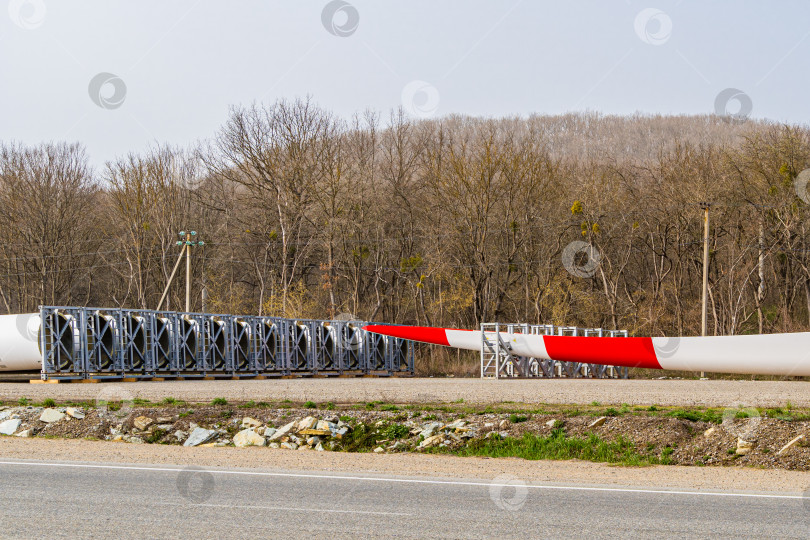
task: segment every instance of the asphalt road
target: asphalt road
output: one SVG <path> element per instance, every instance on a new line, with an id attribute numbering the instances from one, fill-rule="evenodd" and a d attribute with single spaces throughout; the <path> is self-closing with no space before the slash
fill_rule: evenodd
<path id="1" fill-rule="evenodd" d="M 511 476 L 491 480 L 435 479 L 336 474 L 322 471 L 288 472 L 268 470 L 208 469 L 158 466 L 11 461 L 0 458 L 0 535 L 4 538 L 101 538 L 274 537 L 383 538 L 528 538 L 549 537 L 642 538 L 653 537 L 736 538 L 743 537 L 806 538 L 810 519 L 810 506 L 800 494 L 664 491 L 659 488 L 624 488 L 553 484 L 525 484 Z"/>

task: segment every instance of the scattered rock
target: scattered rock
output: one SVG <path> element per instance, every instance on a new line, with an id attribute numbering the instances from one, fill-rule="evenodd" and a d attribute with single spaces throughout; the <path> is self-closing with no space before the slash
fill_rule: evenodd
<path id="1" fill-rule="evenodd" d="M 435 435 L 427 438 L 422 441 L 419 445 L 420 448 L 429 448 L 437 445 L 443 442 L 443 435 L 439 434 L 440 435 Z"/>
<path id="2" fill-rule="evenodd" d="M 588 428 L 592 428 L 599 427 L 605 424 L 605 423 L 607 419 L 608 418 L 603 416 L 598 418 L 592 422 L 588 425 Z"/>
<path id="3" fill-rule="evenodd" d="M 545 425 L 551 428 L 553 428 L 555 425 L 557 421 L 556 419 L 553 419 L 546 422 Z"/>
<path id="4" fill-rule="evenodd" d="M 429 423 L 422 426 L 422 430 L 420 434 L 425 440 L 433 436 L 438 431 L 441 426 L 441 423 Z"/>
<path id="5" fill-rule="evenodd" d="M 308 416 L 299 422 L 298 427 L 298 431 L 300 431 L 314 428 L 317 424 L 317 419 L 311 416 Z"/>
<path id="6" fill-rule="evenodd" d="M 323 451 L 325 450 L 322 444 L 320 442 L 315 448 L 316 451 Z"/>
<path id="7" fill-rule="evenodd" d="M 203 444 L 207 442 L 218 433 L 214 430 L 210 430 L 198 427 L 196 427 L 190 434 L 182 446 L 198 446 Z"/>
<path id="8" fill-rule="evenodd" d="M 806 438 L 803 433 L 790 441 L 781 448 L 777 453 L 777 455 L 781 455 L 786 452 L 790 449 L 796 446 Z"/>
<path id="9" fill-rule="evenodd" d="M 84 419 L 85 417 L 85 413 L 80 409 L 72 407 L 68 407 L 65 411 L 67 415 L 73 418 L 78 419 Z"/>
<path id="10" fill-rule="evenodd" d="M 262 424 L 263 423 L 258 420 L 251 417 L 244 417 L 241 422 L 241 424 L 243 428 L 248 427 L 256 428 L 262 425 Z"/>
<path id="11" fill-rule="evenodd" d="M 738 438 L 737 443 L 736 454 L 741 455 L 746 455 L 752 451 L 756 444 L 755 442 L 751 441 L 746 441 L 742 439 Z"/>
<path id="12" fill-rule="evenodd" d="M 16 434 L 17 437 L 21 437 L 26 438 L 30 437 L 33 433 L 31 429 L 26 429 Z"/>
<path id="13" fill-rule="evenodd" d="M 274 431 L 274 432 L 270 437 L 269 435 L 268 441 L 275 441 L 280 439 L 288 434 L 292 430 L 295 425 L 295 422 L 291 422 Z"/>
<path id="14" fill-rule="evenodd" d="M 50 408 L 46 408 L 42 413 L 38 419 L 43 422 L 50 423 L 57 422 L 65 417 L 65 414 L 61 412 L 56 409 Z"/>
<path id="15" fill-rule="evenodd" d="M 275 449 L 277 449 L 280 447 L 279 443 L 273 442 L 274 443 L 270 443 L 269 442 L 268 447 Z"/>
<path id="16" fill-rule="evenodd" d="M 138 416 L 133 420 L 133 424 L 136 429 L 143 431 L 153 424 L 154 421 L 150 418 L 145 416 Z"/>
<path id="17" fill-rule="evenodd" d="M 344 425 L 338 429 L 333 433 L 333 436 L 338 439 L 342 439 L 351 429 L 349 426 Z"/>
<path id="18" fill-rule="evenodd" d="M 504 430 L 502 429 L 507 429 L 509 424 L 509 421 L 504 419 L 505 420 L 501 420 L 499 424 L 499 429 Z"/>
<path id="19" fill-rule="evenodd" d="M 233 442 L 236 447 L 259 446 L 265 446 L 266 442 L 264 437 L 260 435 L 251 429 L 246 429 L 237 433 L 233 438 Z"/>
<path id="20" fill-rule="evenodd" d="M 320 429 L 305 429 L 298 432 L 300 435 L 309 436 L 328 436 L 332 434 L 331 430 L 327 429 L 324 430 Z"/>
<path id="21" fill-rule="evenodd" d="M 163 416 L 165 417 L 157 417 L 155 420 L 156 423 L 161 424 L 172 423 L 176 420 L 171 417 L 167 417 Z"/>
<path id="22" fill-rule="evenodd" d="M 265 427 L 263 431 L 263 435 L 266 437 L 271 437 L 275 434 L 276 430 L 275 428 L 271 427 Z"/>
<path id="23" fill-rule="evenodd" d="M 318 436 L 313 436 L 308 438 L 307 437 L 306 443 L 308 446 L 313 447 L 317 445 L 322 442 L 320 437 Z"/>
<path id="24" fill-rule="evenodd" d="M 286 449 L 295 450 L 299 447 L 296 443 L 290 442 L 283 442 L 278 446 L 281 448 Z"/>
<path id="25" fill-rule="evenodd" d="M 441 430 L 457 430 L 463 428 L 466 424 L 467 423 L 463 420 L 460 420 L 460 419 L 448 424 L 441 428 Z"/>
<path id="26" fill-rule="evenodd" d="M 381 447 L 377 447 L 372 451 L 375 453 L 384 453 L 385 450 Z"/>
<path id="27" fill-rule="evenodd" d="M 704 432 L 704 437 L 711 437 L 715 432 L 716 434 L 717 428 L 715 427 L 711 427 Z"/>
<path id="28" fill-rule="evenodd" d="M 0 423 L 0 434 L 5 435 L 13 435 L 19 427 L 21 423 L 21 419 L 9 419 L 11 420 L 6 420 Z"/>

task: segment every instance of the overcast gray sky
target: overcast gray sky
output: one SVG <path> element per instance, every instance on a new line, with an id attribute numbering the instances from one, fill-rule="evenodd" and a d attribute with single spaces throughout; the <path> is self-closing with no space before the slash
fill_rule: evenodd
<path id="1" fill-rule="evenodd" d="M 345 117 L 368 108 L 385 112 L 402 105 L 415 117 L 434 117 L 454 113 L 489 116 L 593 110 L 613 114 L 652 113 L 681 114 L 722 112 L 803 124 L 810 118 L 808 59 L 810 55 L 810 4 L 805 0 L 786 1 L 606 0 L 582 1 L 422 1 L 341 0 L 253 1 L 172 0 L 134 1 L 3 0 L 9 8 L 0 18 L 0 140 L 33 143 L 55 139 L 84 142 L 94 165 L 160 141 L 185 146 L 212 135 L 224 121 L 229 105 L 310 95 L 321 105 Z"/>

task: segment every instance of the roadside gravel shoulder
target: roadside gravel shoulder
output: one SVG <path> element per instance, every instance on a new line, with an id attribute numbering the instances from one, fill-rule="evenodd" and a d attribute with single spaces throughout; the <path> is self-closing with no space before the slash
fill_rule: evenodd
<path id="1" fill-rule="evenodd" d="M 329 473 L 441 478 L 491 480 L 500 475 L 509 475 L 527 482 L 658 488 L 793 493 L 799 494 L 810 488 L 810 473 L 804 472 L 742 468 L 662 466 L 636 468 L 577 461 L 527 461 L 520 459 L 465 458 L 439 455 L 318 452 L 295 452 L 262 448 L 200 448 L 142 445 L 96 441 L 57 439 L 22 439 L 3 437 L 0 441 L 0 460 L 33 460 L 49 462 L 59 461 L 109 463 L 241 468 L 280 471 L 320 471 Z"/>
<path id="2" fill-rule="evenodd" d="M 360 378 L 356 379 L 328 379 L 181 381 L 82 384 L 54 384 L 0 383 L 0 399 L 7 402 L 26 397 L 38 403 L 49 397 L 59 401 L 93 401 L 109 392 L 157 402 L 169 397 L 190 402 L 207 403 L 219 397 L 232 401 L 278 401 L 282 400 L 348 403 L 379 401 L 390 403 L 443 403 L 458 402 L 484 404 L 508 402 L 517 403 L 587 404 L 596 401 L 606 405 L 615 404 L 726 407 L 735 404 L 760 407 L 782 407 L 789 403 L 797 407 L 810 407 L 810 382 L 799 381 L 661 380 L 630 379 L 624 380 L 557 379 L 543 380 L 493 380 L 438 378 Z"/>

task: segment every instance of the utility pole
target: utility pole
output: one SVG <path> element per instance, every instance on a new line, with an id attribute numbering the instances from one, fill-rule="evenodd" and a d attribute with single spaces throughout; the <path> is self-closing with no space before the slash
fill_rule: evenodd
<path id="1" fill-rule="evenodd" d="M 182 231 L 178 235 L 186 240 L 177 241 L 177 244 L 182 246 L 186 251 L 186 284 L 185 307 L 186 312 L 191 312 L 191 246 L 204 246 L 204 241 L 196 241 L 197 232 L 192 230 L 188 232 Z M 182 256 L 182 249 L 181 251 L 181 258 Z"/>
<path id="2" fill-rule="evenodd" d="M 711 204 L 703 201 L 700 205 L 704 212 L 703 258 L 702 294 L 701 336 L 707 336 L 707 307 L 708 285 L 709 248 L 709 211 Z M 704 378 L 705 373 L 701 371 L 701 378 Z"/>

